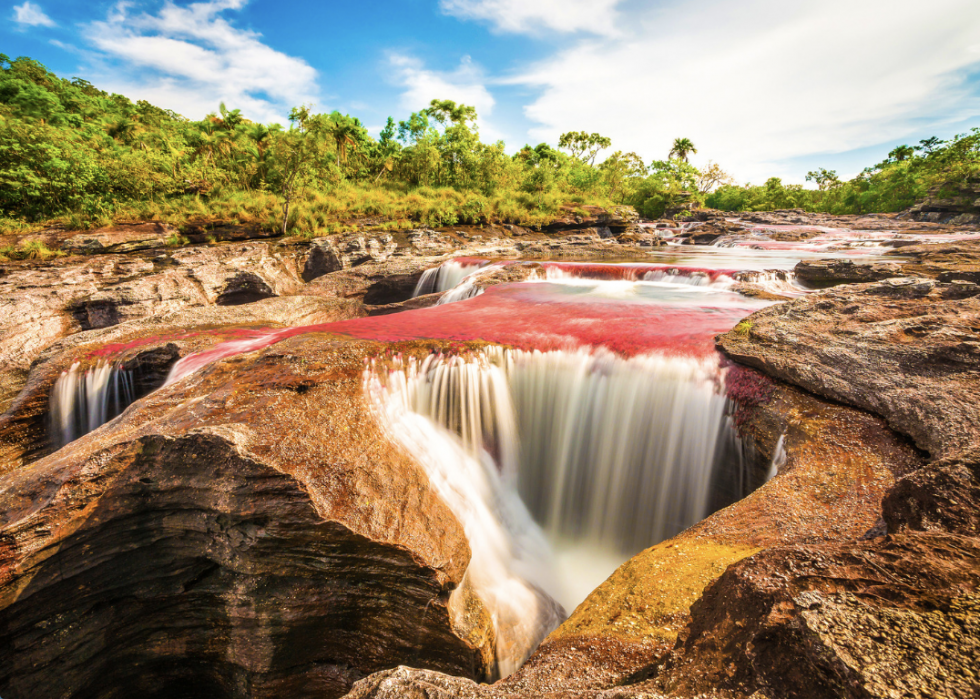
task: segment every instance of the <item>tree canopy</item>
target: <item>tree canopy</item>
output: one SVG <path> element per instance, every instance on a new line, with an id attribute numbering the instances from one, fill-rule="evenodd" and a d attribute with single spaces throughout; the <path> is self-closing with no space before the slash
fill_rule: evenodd
<path id="1" fill-rule="evenodd" d="M 699 169 L 687 161 L 697 150 L 688 138 L 675 139 L 667 160 L 645 161 L 639 153 L 617 151 L 599 158 L 612 147 L 611 139 L 596 132 L 568 131 L 554 144 L 527 145 L 511 156 L 502 142 L 486 143 L 480 138 L 476 108 L 440 98 L 400 120 L 390 116 L 376 139 L 356 116 L 298 106 L 290 113 L 290 126 L 256 123 L 233 105 L 219 104 L 217 111 L 195 121 L 148 103 L 105 92 L 79 78 L 61 79 L 30 58 L 11 59 L 0 53 L 0 226 L 11 228 L 60 217 L 64 225 L 84 227 L 122 218 L 166 218 L 177 222 L 195 217 L 251 220 L 283 231 L 313 235 L 358 215 L 394 225 L 421 223 L 436 225 L 506 221 L 530 225 L 547 220 L 564 206 L 631 204 L 647 217 L 658 217 L 683 205 L 705 204 L 728 210 L 799 208 L 848 214 L 904 209 L 935 188 L 980 180 L 980 129 L 945 140 L 932 138 L 894 148 L 886 159 L 847 182 L 822 167 L 807 175 L 815 190 L 771 178 L 762 185 L 737 186 L 716 162 Z"/>

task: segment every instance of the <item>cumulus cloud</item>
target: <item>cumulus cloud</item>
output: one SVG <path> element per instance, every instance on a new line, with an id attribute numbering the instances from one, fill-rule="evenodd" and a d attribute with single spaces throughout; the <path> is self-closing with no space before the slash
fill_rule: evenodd
<path id="1" fill-rule="evenodd" d="M 980 97 L 967 81 L 967 71 L 980 65 L 980 57 L 973 51 L 980 28 L 974 0 L 937 0 L 925 11 L 918 0 L 825 0 L 820 3 L 752 0 L 736 4 L 719 0 L 692 0 L 653 10 L 645 9 L 628 18 L 631 34 L 615 40 L 596 38 L 579 41 L 509 81 L 539 89 L 541 95 L 524 109 L 527 116 L 537 124 L 531 136 L 554 143 L 561 132 L 572 129 L 602 132 L 613 139 L 614 147 L 638 151 L 646 157 L 665 157 L 675 137 L 688 137 L 699 147 L 699 158 L 716 160 L 740 178 L 756 180 L 785 170 L 787 159 L 813 154 L 841 152 L 902 138 L 923 128 L 939 129 L 980 113 Z"/>
<path id="2" fill-rule="evenodd" d="M 615 34 L 616 6 L 623 0 L 440 0 L 440 7 L 444 13 L 463 19 L 471 19 L 489 22 L 495 29 L 505 32 L 527 33 L 548 29 L 558 32 L 586 32 L 596 34 Z"/>
<path id="3" fill-rule="evenodd" d="M 32 26 L 40 26 L 51 27 L 55 26 L 55 22 L 48 16 L 44 12 L 41 7 L 30 2 L 25 2 L 21 5 L 15 5 L 13 8 L 14 13 L 13 20 L 23 27 Z"/>
<path id="4" fill-rule="evenodd" d="M 487 86 L 488 80 L 482 68 L 473 62 L 469 56 L 464 56 L 453 71 L 437 71 L 426 68 L 423 62 L 414 57 L 392 52 L 389 56 L 389 62 L 394 71 L 397 82 L 403 89 L 398 106 L 404 112 L 418 111 L 428 106 L 433 99 L 446 99 L 476 107 L 479 127 L 484 141 L 492 141 L 504 137 L 488 120 L 493 112 L 496 101 Z"/>
<path id="5" fill-rule="evenodd" d="M 112 72 L 99 82 L 110 89 L 172 109 L 191 118 L 201 118 L 223 101 L 257 121 L 282 121 L 292 106 L 315 101 L 317 72 L 303 60 L 278 51 L 263 43 L 260 34 L 235 27 L 223 14 L 244 7 L 248 0 L 212 0 L 181 7 L 167 1 L 156 14 L 132 13 L 130 3 L 120 1 L 104 20 L 91 23 L 84 31 L 87 42 L 113 62 Z M 116 78 L 120 72 L 126 77 Z"/>

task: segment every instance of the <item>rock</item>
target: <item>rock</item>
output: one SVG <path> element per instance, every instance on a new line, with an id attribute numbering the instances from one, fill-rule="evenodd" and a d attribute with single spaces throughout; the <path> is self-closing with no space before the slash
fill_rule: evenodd
<path id="1" fill-rule="evenodd" d="M 949 294 L 951 286 L 922 278 L 904 278 L 869 284 L 838 287 L 757 312 L 746 321 L 747 332 L 731 332 L 719 337 L 719 346 L 731 357 L 826 398 L 861 407 L 884 417 L 894 429 L 913 438 L 918 446 L 936 458 L 950 457 L 980 442 L 980 383 L 976 380 L 980 351 L 976 330 L 980 325 L 980 297 L 956 298 L 960 293 Z"/>
<path id="2" fill-rule="evenodd" d="M 902 276 L 902 266 L 895 263 L 858 264 L 848 260 L 815 260 L 813 261 L 801 261 L 794 267 L 794 272 L 798 280 L 813 287 L 824 287 L 842 284 L 864 283 Z"/>
<path id="3" fill-rule="evenodd" d="M 308 282 L 327 274 L 344 269 L 344 264 L 332 243 L 329 239 L 322 238 L 312 241 L 304 266 L 302 274 L 303 281 Z"/>
<path id="4" fill-rule="evenodd" d="M 59 340 L 42 352 L 32 366 L 29 380 L 25 377 L 23 388 L 0 418 L 0 474 L 14 470 L 49 453 L 52 445 L 49 439 L 49 401 L 53 386 L 59 375 L 78 360 L 88 364 L 97 363 L 106 346 L 113 348 L 114 358 L 133 371 L 137 397 L 159 387 L 173 364 L 181 357 L 207 348 L 229 337 L 219 329 L 226 325 L 241 330 L 250 327 L 281 327 L 322 323 L 357 317 L 364 314 L 363 306 L 355 301 L 330 298 L 300 297 L 281 297 L 238 306 L 206 306 L 174 311 L 149 318 L 130 320 L 108 328 L 81 332 Z"/>
<path id="5" fill-rule="evenodd" d="M 713 221 L 693 228 L 686 242 L 689 244 L 700 245 L 711 245 L 723 237 L 744 232 L 744 228 L 736 224 L 730 223 L 723 221 Z"/>
<path id="6" fill-rule="evenodd" d="M 980 227 L 980 184 L 976 180 L 958 183 L 945 183 L 932 189 L 925 199 L 904 212 L 903 217 L 911 220 L 935 222 L 958 226 L 963 226 L 975 229 Z"/>
<path id="7" fill-rule="evenodd" d="M 217 364 L 144 398 L 118 419 L 28 468 L 6 475 L 0 497 L 0 692 L 9 697 L 98 696 L 342 696 L 362 676 L 404 663 L 475 679 L 485 679 L 491 671 L 493 635 L 489 617 L 462 581 L 470 554 L 460 523 L 432 491 L 421 468 L 388 441 L 360 394 L 364 357 L 382 346 L 309 335 Z"/>
<path id="8" fill-rule="evenodd" d="M 60 247 L 65 253 L 86 255 L 112 253 L 126 253 L 138 251 L 163 248 L 168 244 L 168 240 L 177 235 L 177 230 L 168 224 L 155 222 L 115 226 L 73 235 L 62 240 Z"/>
<path id="9" fill-rule="evenodd" d="M 222 305 L 226 306 L 247 304 L 260 300 L 277 296 L 268 282 L 256 273 L 240 271 L 227 279 L 225 285 L 215 300 L 216 305 Z"/>
<path id="10" fill-rule="evenodd" d="M 705 692 L 747 696 L 759 690 L 772 699 L 795 697 L 891 697 L 896 690 L 914 696 L 974 697 L 980 685 L 969 674 L 980 651 L 980 576 L 975 565 L 980 552 L 980 540 L 943 534 L 911 533 L 843 544 L 772 549 L 731 566 L 692 608 L 692 620 L 657 684 L 669 696 L 693 696 Z"/>

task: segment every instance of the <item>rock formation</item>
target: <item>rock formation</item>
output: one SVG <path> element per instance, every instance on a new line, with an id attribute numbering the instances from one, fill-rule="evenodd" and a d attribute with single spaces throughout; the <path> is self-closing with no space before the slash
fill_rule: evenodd
<path id="1" fill-rule="evenodd" d="M 0 694 L 6 699 L 46 697 L 375 697 L 754 697 L 976 696 L 980 691 L 975 659 L 980 653 L 980 427 L 980 242 L 899 246 L 896 259 L 869 265 L 800 263 L 797 279 L 828 289 L 758 311 L 717 341 L 729 359 L 728 386 L 756 492 L 630 560 L 589 596 L 516 673 L 495 684 L 495 621 L 465 575 L 472 553 L 462 526 L 413 457 L 391 442 L 362 392 L 362 370 L 368 357 L 456 347 L 445 341 L 379 343 L 309 331 L 263 349 L 223 359 L 164 387 L 169 368 L 187 355 L 264 330 L 400 312 L 437 303 L 440 293 L 411 298 L 423 271 L 457 254 L 531 260 L 488 269 L 473 280 L 481 288 L 540 275 L 539 256 L 631 259 L 664 242 L 655 224 L 638 222 L 634 212 L 570 209 L 542 232 L 509 226 L 371 235 L 353 233 L 305 242 L 258 240 L 264 233 L 230 227 L 182 232 L 195 246 L 173 246 L 175 231 L 159 223 L 51 236 L 71 257 L 5 264 L 0 279 L 0 508 Z M 139 399 L 117 418 L 52 454 L 47 435 L 52 386 L 67 368 L 96 366 L 106 360 L 133 374 Z M 842 218 L 789 211 L 733 215 L 701 211 L 683 232 L 696 245 L 745 234 L 776 241 L 809 240 L 829 225 L 887 232 L 953 232 L 949 227 L 882 216 Z"/>
<path id="2" fill-rule="evenodd" d="M 363 360 L 376 346 L 306 335 L 255 355 L 228 360 L 156 392 L 131 407 L 122 417 L 46 458 L 6 476 L 0 502 L 0 684 L 6 696 L 165 696 L 206 697 L 339 696 L 357 679 L 395 664 L 407 663 L 476 679 L 492 677 L 494 647 L 491 621 L 462 579 L 471 553 L 461 527 L 412 460 L 392 446 L 375 423 L 360 394 Z"/>

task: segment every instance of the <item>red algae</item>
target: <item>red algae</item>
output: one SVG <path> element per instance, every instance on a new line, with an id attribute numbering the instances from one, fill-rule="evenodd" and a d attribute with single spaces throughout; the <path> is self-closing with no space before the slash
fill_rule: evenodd
<path id="1" fill-rule="evenodd" d="M 625 357 L 654 352 L 672 356 L 706 357 L 714 353 L 714 336 L 729 330 L 740 320 L 761 306 L 758 302 L 733 294 L 726 294 L 724 299 L 705 298 L 696 302 L 665 302 L 587 297 L 565 293 L 561 285 L 546 283 L 521 283 L 490 287 L 481 295 L 465 301 L 387 315 L 255 333 L 182 359 L 174 368 L 170 381 L 177 380 L 214 360 L 264 348 L 288 338 L 310 333 L 329 333 L 338 337 L 394 342 L 434 339 L 456 342 L 480 341 L 496 343 L 520 349 L 545 351 L 586 347 L 604 348 Z"/>

